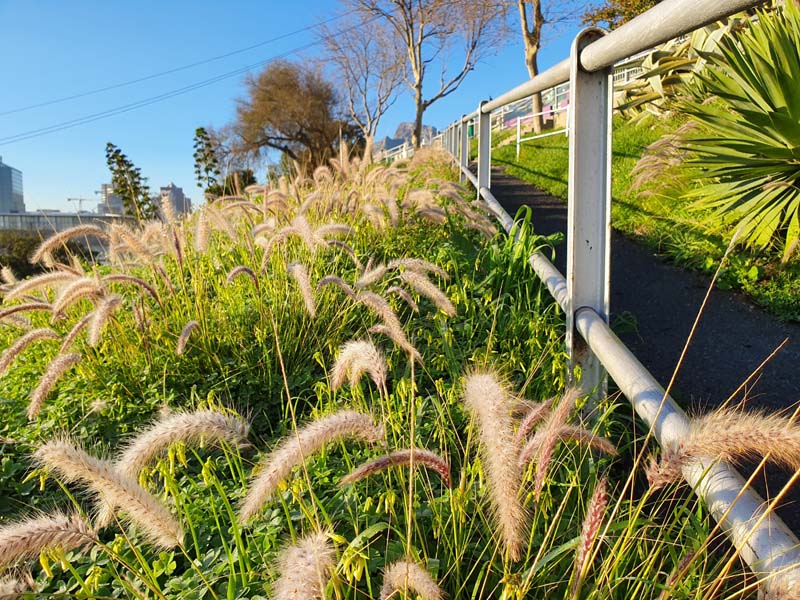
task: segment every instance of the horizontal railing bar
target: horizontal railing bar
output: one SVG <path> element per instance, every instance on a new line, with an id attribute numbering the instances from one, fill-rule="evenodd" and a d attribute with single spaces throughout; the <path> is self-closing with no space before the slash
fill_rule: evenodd
<path id="1" fill-rule="evenodd" d="M 612 66 L 615 62 L 741 11 L 762 4 L 762 0 L 665 0 L 656 6 L 586 47 L 580 55 L 581 64 L 586 70 L 593 71 Z M 570 60 L 566 59 L 542 73 L 481 106 L 481 112 L 486 113 L 568 81 L 570 73 Z"/>
<path id="2" fill-rule="evenodd" d="M 730 538 L 744 560 L 762 581 L 777 575 L 788 582 L 800 579 L 800 541 L 775 513 L 764 514 L 765 501 L 752 489 L 735 469 L 725 462 L 701 458 L 693 461 L 682 470 L 685 479 L 705 502 L 710 512 Z M 652 430 L 656 440 L 662 448 L 675 446 L 689 434 L 690 421 L 683 411 L 617 336 L 599 314 L 591 308 L 583 307 L 575 312 L 575 327 L 639 415 Z M 567 282 L 563 275 L 541 252 L 534 252 L 529 259 L 534 270 L 563 310 L 567 305 Z M 510 234 L 515 222 L 501 206 L 489 189 L 483 187 L 479 192 L 500 221 L 505 231 Z"/>

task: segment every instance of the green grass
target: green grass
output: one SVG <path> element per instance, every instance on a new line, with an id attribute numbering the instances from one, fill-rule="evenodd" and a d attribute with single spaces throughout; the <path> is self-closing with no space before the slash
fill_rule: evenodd
<path id="1" fill-rule="evenodd" d="M 631 123 L 615 116 L 614 126 L 612 170 L 612 225 L 618 230 L 679 265 L 689 269 L 711 274 L 716 269 L 729 243 L 732 231 L 712 224 L 705 219 L 706 215 L 693 210 L 682 195 L 693 186 L 691 171 L 673 167 L 653 177 L 651 182 L 639 190 L 630 190 L 634 177 L 631 172 L 648 145 L 673 132 L 685 121 L 678 116 L 656 122 Z M 784 265 L 780 263 L 781 253 L 776 249 L 756 253 L 737 246 L 722 271 L 718 283 L 719 288 L 742 291 L 756 303 L 783 320 L 800 321 L 800 260 L 795 259 Z M 564 137 L 555 136 L 524 143 L 518 161 L 515 156 L 515 148 L 512 144 L 493 151 L 493 162 L 503 167 L 510 174 L 560 198 L 567 199 L 568 140 Z"/>
<path id="2" fill-rule="evenodd" d="M 348 177 L 317 171 L 315 180 L 298 182 L 285 206 L 273 209 L 276 231 L 291 222 L 303 200 L 318 194 L 306 213 L 313 226 L 332 221 L 347 223 L 355 230 L 343 238 L 361 262 L 385 263 L 401 256 L 423 258 L 443 267 L 450 279 L 432 278 L 458 310 L 452 318 L 418 293 L 419 314 L 387 290 L 403 280 L 392 271 L 368 289 L 388 297 L 408 339 L 425 359 L 421 365 L 385 337 L 368 331 L 382 320 L 332 285 L 317 293 L 317 316 L 310 317 L 286 265 L 298 261 L 307 267 L 313 282 L 335 273 L 353 286 L 362 273 L 341 247 L 319 247 L 314 252 L 294 235 L 267 256 L 253 238 L 252 225 L 241 209 L 225 211 L 236 230 L 231 236 L 217 223 L 207 249 L 196 243 L 197 222 L 168 225 L 150 240 L 161 252 L 153 258 L 133 257 L 112 266 L 84 265 L 88 273 L 124 272 L 142 277 L 157 291 L 160 303 L 130 285 L 108 284 L 124 301 L 95 347 L 81 335 L 72 350 L 83 355 L 77 367 L 60 378 L 35 421 L 24 417 L 29 395 L 60 344 L 45 341 L 26 350 L 0 381 L 2 453 L 0 471 L 0 527 L 35 511 L 63 507 L 91 514 L 92 500 L 84 490 L 31 463 L 29 456 L 42 442 L 66 435 L 94 455 L 114 455 L 124 437 L 144 427 L 162 408 L 236 410 L 252 418 L 251 447 L 171 445 L 168 452 L 143 470 L 138 482 L 165 503 L 186 532 L 183 544 L 164 550 L 152 549 L 136 526 L 115 523 L 100 530 L 97 543 L 84 550 L 49 549 L 29 564 L 39 597 L 110 598 L 268 598 L 280 571 L 276 565 L 278 551 L 307 533 L 323 531 L 335 546 L 335 569 L 325 597 L 355 599 L 378 598 L 385 565 L 404 557 L 422 564 L 452 598 L 506 598 L 541 597 L 609 599 L 701 598 L 715 590 L 730 599 L 754 597 L 754 589 L 725 544 L 702 503 L 684 488 L 649 492 L 639 461 L 652 449 L 626 401 L 604 398 L 590 420 L 577 416 L 585 401 L 568 406 L 576 421 L 617 445 L 618 457 L 605 456 L 572 442 L 557 444 L 538 502 L 531 491 L 536 468 L 524 467 L 518 495 L 528 512 L 521 561 L 510 560 L 496 528 L 483 443 L 463 404 L 465 375 L 490 370 L 505 385 L 508 411 L 564 393 L 563 316 L 526 262 L 531 249 L 543 242 L 524 227 L 517 244 L 502 236 L 484 239 L 455 210 L 467 206 L 454 197 L 453 172 L 446 161 L 427 163 L 414 159 L 406 172 L 389 171 Z M 235 512 L 260 464 L 280 441 L 307 422 L 345 408 L 368 412 L 386 429 L 385 445 L 340 441 L 303 460 L 250 524 L 238 523 Z M 386 392 L 365 379 L 333 391 L 328 373 L 344 341 L 371 337 L 387 355 Z M 344 488 L 336 485 L 354 466 L 394 449 L 413 447 L 434 451 L 448 461 L 453 488 L 425 469 L 395 468 Z M 609 500 L 583 570 L 576 571 L 575 561 L 588 500 L 600 480 L 608 480 Z M 30 313 L 32 324 L 65 334 L 94 304 L 88 296 L 51 323 L 49 312 Z M 363 207 L 383 196 L 404 212 L 394 227 L 388 205 L 381 222 L 374 210 L 347 210 L 355 204 Z M 453 209 L 443 221 L 420 194 L 416 210 L 408 204 L 415 189 L 430 189 L 438 205 Z M 238 264 L 258 272 L 258 288 L 245 276 L 226 284 L 226 275 Z M 179 332 L 192 319 L 199 323 L 181 356 L 175 354 Z M 10 325 L 0 330 L 5 348 L 22 332 Z M 132 305 L 149 317 L 140 327 Z M 254 214 L 262 198 L 245 210 Z M 262 224 L 269 215 L 250 216 Z"/>

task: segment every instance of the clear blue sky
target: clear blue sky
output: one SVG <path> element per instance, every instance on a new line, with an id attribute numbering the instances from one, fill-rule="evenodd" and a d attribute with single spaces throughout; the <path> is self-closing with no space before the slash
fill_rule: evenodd
<path id="1" fill-rule="evenodd" d="M 333 0 L 271 0 L 226 2 L 195 0 L 117 2 L 80 0 L 0 0 L 0 113 L 98 89 L 239 50 L 317 23 L 333 16 L 339 4 Z M 244 94 L 242 73 L 204 87 L 111 117 L 18 142 L 0 143 L 3 162 L 23 171 L 26 209 L 77 210 L 76 204 L 65 201 L 68 196 L 92 199 L 87 208 L 94 208 L 100 183 L 110 181 L 104 158 L 105 143 L 112 141 L 143 171 L 152 190 L 173 181 L 195 200 L 200 197 L 193 175 L 193 133 L 196 126 L 221 126 L 233 120 L 236 100 Z M 11 114 L 0 114 L 0 139 L 131 104 L 259 63 L 315 41 L 314 31 L 307 31 L 215 61 L 128 86 Z M 434 104 L 426 113 L 424 122 L 441 128 L 461 114 L 475 110 L 478 100 L 497 95 L 527 79 L 518 24 L 510 33 L 509 44 L 496 55 L 483 61 L 453 95 Z M 550 38 L 539 63 L 545 68 L 567 56 L 574 28 L 566 28 Z M 413 104 L 406 94 L 384 118 L 378 136 L 391 135 L 400 122 L 413 120 Z M 321 56 L 317 45 L 289 57 L 303 61 Z"/>

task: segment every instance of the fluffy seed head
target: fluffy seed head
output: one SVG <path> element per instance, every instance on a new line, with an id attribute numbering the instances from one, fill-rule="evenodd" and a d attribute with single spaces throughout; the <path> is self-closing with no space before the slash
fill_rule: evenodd
<path id="1" fill-rule="evenodd" d="M 331 386 L 334 391 L 342 386 L 347 378 L 351 387 L 357 386 L 362 374 L 366 372 L 379 389 L 385 391 L 387 371 L 386 360 L 382 353 L 371 340 L 359 340 L 348 342 L 342 346 L 337 359 L 330 373 Z"/>
<path id="2" fill-rule="evenodd" d="M 41 310 L 52 310 L 52 304 L 45 302 L 33 302 L 12 306 L 1 311 L 0 312 L 0 320 L 5 319 L 19 312 Z"/>
<path id="3" fill-rule="evenodd" d="M 422 295 L 428 298 L 441 310 L 449 316 L 455 316 L 456 310 L 454 306 L 445 293 L 444 293 L 424 275 L 412 270 L 406 270 L 400 276 L 402 280 Z"/>
<path id="4" fill-rule="evenodd" d="M 74 238 L 91 236 L 107 240 L 109 236 L 104 230 L 97 226 L 93 225 L 80 225 L 65 230 L 43 241 L 35 251 L 31 258 L 32 263 L 52 261 L 52 251 L 59 246 Z"/>
<path id="5" fill-rule="evenodd" d="M 3 375 L 16 357 L 34 342 L 47 339 L 54 340 L 59 339 L 59 335 L 50 328 L 40 328 L 29 331 L 18 339 L 0 357 L 0 375 Z"/>
<path id="6" fill-rule="evenodd" d="M 319 280 L 317 286 L 317 292 L 323 287 L 327 285 L 335 285 L 342 289 L 348 297 L 354 300 L 356 299 L 356 294 L 352 288 L 340 277 L 332 275 L 327 275 Z"/>
<path id="7" fill-rule="evenodd" d="M 81 355 L 77 353 L 60 354 L 51 361 L 45 373 L 31 394 L 27 414 L 29 420 L 33 420 L 37 417 L 46 398 L 59 378 L 68 370 L 80 361 Z"/>
<path id="8" fill-rule="evenodd" d="M 194 330 L 199 327 L 198 321 L 192 320 L 187 323 L 183 328 L 178 339 L 176 346 L 176 353 L 179 357 L 182 355 L 188 342 L 189 337 Z"/>
<path id="9" fill-rule="evenodd" d="M 364 463 L 342 478 L 339 484 L 341 486 L 348 485 L 394 466 L 410 466 L 412 459 L 412 449 L 400 449 Z M 414 448 L 413 453 L 413 462 L 424 466 L 434 471 L 441 476 L 448 488 L 452 488 L 449 465 L 446 461 L 431 451 Z"/>
<path id="10" fill-rule="evenodd" d="M 230 271 L 226 277 L 226 284 L 230 284 L 237 277 L 243 275 L 247 276 L 251 281 L 256 289 L 258 290 L 259 286 L 257 277 L 253 270 L 248 267 L 241 265 L 235 267 Z"/>
<path id="11" fill-rule="evenodd" d="M 110 295 L 103 300 L 98 306 L 94 313 L 89 330 L 89 335 L 88 337 L 89 345 L 93 347 L 99 344 L 103 330 L 108 320 L 111 316 L 122 304 L 122 297 L 115 295 Z"/>
<path id="12" fill-rule="evenodd" d="M 306 310 L 312 318 L 316 316 L 316 305 L 309 279 L 308 271 L 304 265 L 295 262 L 288 265 L 287 270 L 297 283 L 303 298 Z"/>
<path id="13" fill-rule="evenodd" d="M 76 276 L 68 272 L 58 271 L 54 271 L 31 277 L 17 284 L 5 294 L 5 301 L 7 302 L 36 291 L 55 286 L 60 286 L 67 282 L 74 280 Z"/>
<path id="14" fill-rule="evenodd" d="M 273 599 L 278 600 L 322 600 L 325 596 L 325 589 L 335 565 L 335 552 L 324 533 L 317 533 L 300 538 L 297 543 L 284 549 L 278 557 L 278 569 L 280 576 L 273 586 Z"/>
<path id="15" fill-rule="evenodd" d="M 75 302 L 86 297 L 90 298 L 98 294 L 102 291 L 102 285 L 99 280 L 93 277 L 83 277 L 81 278 L 73 278 L 72 282 L 62 288 L 59 294 L 54 301 L 51 310 L 54 315 L 58 315 Z"/>
<path id="16" fill-rule="evenodd" d="M 289 476 L 293 468 L 301 464 L 312 455 L 334 441 L 346 439 L 356 439 L 371 443 L 379 441 L 385 434 L 383 426 L 374 426 L 372 416 L 349 410 L 343 410 L 318 419 L 285 436 L 272 453 L 260 461 L 260 471 L 253 479 L 239 511 L 240 520 L 244 522 L 252 518 L 277 489 L 278 484 Z"/>
<path id="17" fill-rule="evenodd" d="M 587 558 L 596 538 L 603 521 L 604 512 L 608 502 L 607 480 L 604 478 L 599 480 L 587 507 L 587 512 L 583 524 L 575 562 L 576 582 L 580 580 L 586 565 Z"/>
<path id="18" fill-rule="evenodd" d="M 422 356 L 408 340 L 402 330 L 398 330 L 385 325 L 376 325 L 369 328 L 368 332 L 374 334 L 380 334 L 385 335 L 391 339 L 397 346 L 410 355 L 411 359 L 423 365 L 424 363 Z"/>
<path id="19" fill-rule="evenodd" d="M 380 280 L 388 271 L 388 269 L 385 265 L 379 264 L 363 274 L 358 280 L 355 285 L 356 288 L 361 289 L 373 284 Z"/>
<path id="20" fill-rule="evenodd" d="M 387 294 L 394 294 L 400 297 L 406 302 L 413 312 L 419 313 L 419 308 L 417 304 L 407 290 L 401 287 L 397 286 L 390 286 L 386 291 Z"/>
<path id="21" fill-rule="evenodd" d="M 446 280 L 450 278 L 446 271 L 437 265 L 425 260 L 417 258 L 402 258 L 390 261 L 388 265 L 389 269 L 396 269 L 400 267 L 410 270 L 425 274 L 426 273 L 431 272 Z"/>
<path id="22" fill-rule="evenodd" d="M 478 372 L 466 377 L 464 392 L 464 402 L 479 433 L 482 461 L 484 465 L 494 514 L 497 525 L 510 559 L 516 561 L 521 558 L 524 542 L 523 530 L 527 521 L 527 514 L 519 498 L 521 483 L 521 472 L 517 462 L 517 446 L 514 435 L 509 394 L 492 373 Z"/>
<path id="23" fill-rule="evenodd" d="M 530 407 L 528 411 L 522 419 L 516 433 L 516 441 L 520 444 L 524 441 L 530 431 L 539 423 L 546 418 L 552 404 L 552 398 L 543 402 L 537 403 Z"/>
<path id="24" fill-rule="evenodd" d="M 412 592 L 423 600 L 442 600 L 446 595 L 426 570 L 414 562 L 402 560 L 394 563 L 386 568 L 380 598 L 386 600 L 397 597 L 396 592 Z"/>
<path id="25" fill-rule="evenodd" d="M 105 503 L 115 506 L 121 507 L 128 519 L 139 527 L 153 545 L 162 548 L 170 548 L 181 544 L 183 533 L 179 524 L 157 499 L 142 488 L 133 480 L 122 475 L 107 461 L 90 456 L 83 449 L 64 440 L 58 440 L 45 443 L 33 454 L 38 463 L 58 472 L 66 482 L 81 481 Z"/>
<path id="26" fill-rule="evenodd" d="M 35 557 L 44 549 L 54 547 L 60 547 L 67 551 L 87 545 L 95 540 L 96 536 L 89 523 L 76 514 L 70 514 L 56 513 L 5 525 L 0 528 L 0 566 L 6 566 L 21 560 Z"/>

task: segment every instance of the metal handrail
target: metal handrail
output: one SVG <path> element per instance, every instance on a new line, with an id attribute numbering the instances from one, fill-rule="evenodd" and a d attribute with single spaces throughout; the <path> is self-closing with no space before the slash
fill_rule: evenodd
<path id="1" fill-rule="evenodd" d="M 661 386 L 612 331 L 608 324 L 610 229 L 611 66 L 621 59 L 756 5 L 759 0 L 667 0 L 607 35 L 596 29 L 585 30 L 576 37 L 571 57 L 491 101 L 482 101 L 476 111 L 463 117 L 444 130 L 444 145 L 460 167 L 463 177 L 473 182 L 479 194 L 509 233 L 515 223 L 493 196 L 490 187 L 491 111 L 570 80 L 572 92 L 570 118 L 570 145 L 567 278 L 540 252 L 529 257 L 533 268 L 567 316 L 567 346 L 572 364 L 580 364 L 590 386 L 602 387 L 605 377 L 603 366 L 643 420 L 650 426 L 656 441 L 664 447 L 675 447 L 689 433 L 690 421 Z M 710 458 L 698 458 L 683 469 L 684 477 L 702 499 L 760 581 L 769 584 L 773 577 L 797 590 L 800 586 L 800 541 L 775 513 L 765 513 L 766 504 L 728 463 Z M 478 117 L 478 177 L 467 168 L 466 123 Z M 586 342 L 581 345 L 575 343 L 576 333 Z"/>

